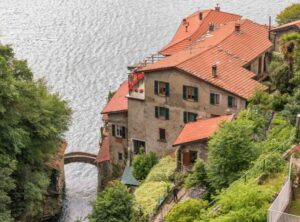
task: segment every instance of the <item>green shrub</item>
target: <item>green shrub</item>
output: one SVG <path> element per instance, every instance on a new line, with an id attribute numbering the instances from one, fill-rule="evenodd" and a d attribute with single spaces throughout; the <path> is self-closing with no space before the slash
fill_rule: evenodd
<path id="1" fill-rule="evenodd" d="M 170 157 L 171 156 L 167 156 L 163 158 L 152 168 L 146 179 L 146 182 L 151 181 L 170 181 L 172 177 L 176 170 L 176 164 L 175 160 Z"/>
<path id="2" fill-rule="evenodd" d="M 175 205 L 175 207 L 170 211 L 166 217 L 166 222 L 192 222 L 197 218 L 201 216 L 205 211 L 204 211 L 208 206 L 208 202 L 206 201 L 193 199 L 189 199 L 187 200 L 179 203 Z"/>
<path id="3" fill-rule="evenodd" d="M 165 197 L 171 189 L 172 189 L 173 185 L 172 183 L 163 181 L 159 182 L 153 181 L 148 181 L 150 182 L 145 182 L 136 189 L 134 193 L 136 201 L 137 206 L 139 206 L 142 210 L 145 215 L 149 216 L 153 214 L 159 204 L 159 201 Z"/>
<path id="4" fill-rule="evenodd" d="M 105 190 L 100 193 L 96 200 L 93 204 L 93 210 L 91 215 L 89 215 L 89 221 L 92 222 L 106 221 L 109 222 L 130 222 L 132 218 L 133 214 L 133 195 L 129 191 L 129 189 L 118 181 L 112 181 L 105 189 Z"/>
<path id="5" fill-rule="evenodd" d="M 143 153 L 139 154 L 134 157 L 132 167 L 133 165 L 133 175 L 134 175 L 136 179 L 141 180 L 145 179 L 148 174 L 153 166 L 158 163 L 158 158 L 154 152 L 151 152 L 147 153 Z"/>
<path id="6" fill-rule="evenodd" d="M 185 181 L 185 186 L 189 188 L 198 184 L 205 185 L 206 185 L 207 181 L 206 167 L 204 161 L 199 159 L 194 165 L 192 171 L 187 177 Z"/>

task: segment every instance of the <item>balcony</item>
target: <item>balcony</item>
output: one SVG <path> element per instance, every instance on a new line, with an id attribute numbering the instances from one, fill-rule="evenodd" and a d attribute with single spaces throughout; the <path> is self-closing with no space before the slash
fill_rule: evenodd
<path id="1" fill-rule="evenodd" d="M 143 72 L 140 72 L 136 73 L 131 73 L 128 75 L 128 79 L 129 91 L 128 98 L 136 99 L 140 100 L 144 100 L 145 98 L 145 87 L 144 78 L 144 74 Z"/>

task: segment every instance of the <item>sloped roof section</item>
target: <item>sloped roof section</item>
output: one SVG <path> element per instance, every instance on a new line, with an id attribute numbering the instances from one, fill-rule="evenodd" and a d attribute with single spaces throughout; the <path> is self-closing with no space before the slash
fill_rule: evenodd
<path id="1" fill-rule="evenodd" d="M 102 141 L 101 147 L 96 158 L 96 162 L 99 163 L 103 162 L 108 161 L 110 160 L 110 156 L 109 143 L 109 139 L 108 137 L 104 137 Z"/>
<path id="2" fill-rule="evenodd" d="M 101 114 L 105 114 L 109 113 L 127 111 L 128 109 L 128 99 L 125 97 L 127 96 L 129 92 L 128 87 L 128 80 L 124 81 L 111 99 L 106 105 L 102 111 Z"/>
<path id="3" fill-rule="evenodd" d="M 167 44 L 160 52 L 161 54 L 166 55 L 171 55 L 182 50 L 186 48 L 193 43 L 208 31 L 209 24 L 213 24 L 216 26 L 232 21 L 236 21 L 242 18 L 238 15 L 215 10 L 205 10 L 203 11 L 199 11 L 194 13 L 186 18 L 180 25 L 176 33 L 170 43 Z M 202 12 L 202 21 L 199 17 Z M 186 24 L 188 25 L 186 29 Z"/>
<path id="4" fill-rule="evenodd" d="M 152 64 L 149 64 L 142 69 L 145 73 L 173 68 L 181 70 L 185 72 L 243 98 L 248 99 L 256 89 L 263 89 L 267 88 L 254 79 L 256 75 L 243 67 L 272 47 L 272 43 L 268 40 L 268 27 L 258 24 L 246 19 L 238 22 L 240 26 L 240 30 L 238 33 L 235 29 L 237 23 L 236 21 L 222 25 L 214 32 L 208 33 L 201 37 L 193 47 L 181 51 Z M 217 64 L 217 77 L 212 76 L 212 65 Z"/>
<path id="5" fill-rule="evenodd" d="M 185 144 L 207 140 L 215 132 L 219 129 L 219 125 L 223 122 L 230 121 L 234 118 L 234 115 L 225 115 L 227 116 L 223 116 L 206 119 L 196 121 L 196 122 L 187 123 L 184 127 L 173 145 L 173 146 L 177 146 Z"/>
<path id="6" fill-rule="evenodd" d="M 138 182 L 134 176 L 133 175 L 133 167 L 129 166 L 126 166 L 125 170 L 124 171 L 121 179 L 121 183 L 126 184 L 124 185 L 134 186 L 138 186 L 139 183 Z"/>
<path id="7" fill-rule="evenodd" d="M 298 21 L 295 21 L 279 26 L 272 29 L 270 30 L 273 31 L 279 31 L 286 28 L 291 27 L 293 26 L 299 28 L 300 30 L 300 20 L 296 20 Z"/>

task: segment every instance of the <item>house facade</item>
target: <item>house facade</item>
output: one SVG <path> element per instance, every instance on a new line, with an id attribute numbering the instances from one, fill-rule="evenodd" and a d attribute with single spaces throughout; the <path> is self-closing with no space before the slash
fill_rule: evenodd
<path id="1" fill-rule="evenodd" d="M 126 159 L 131 159 L 135 155 L 143 151 L 147 152 L 152 151 L 161 156 L 175 152 L 179 147 L 174 145 L 185 125 L 199 120 L 236 114 L 247 106 L 247 101 L 257 89 L 266 90 L 265 86 L 259 82 L 268 75 L 267 65 L 269 57 L 269 53 L 272 49 L 272 43 L 269 39 L 269 28 L 234 14 L 223 12 L 217 7 L 213 10 L 199 11 L 183 19 L 174 37 L 159 53 L 147 57 L 143 62 L 129 67 L 130 73 L 127 80 L 122 84 L 102 112 L 105 124 L 104 128 L 108 139 L 106 145 L 109 155 L 109 161 L 124 168 Z M 199 144 L 188 145 L 194 147 L 186 147 L 185 143 L 182 146 L 191 150 L 199 149 Z M 205 159 L 205 149 L 202 153 L 200 149 L 196 156 Z"/>

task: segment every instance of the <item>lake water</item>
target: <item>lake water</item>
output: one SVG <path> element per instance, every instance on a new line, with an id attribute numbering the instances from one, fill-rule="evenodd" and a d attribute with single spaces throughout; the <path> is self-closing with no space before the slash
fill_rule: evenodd
<path id="1" fill-rule="evenodd" d="M 292 3 L 299 3 L 300 0 L 221 0 L 217 1 L 209 0 L 93 0 L 0 0 L 0 39 L 2 43 L 11 44 L 15 51 L 17 57 L 28 60 L 29 65 L 33 70 L 36 78 L 45 78 L 51 91 L 59 93 L 64 99 L 68 100 L 73 112 L 73 120 L 69 130 L 66 135 L 69 146 L 67 152 L 74 151 L 86 151 L 97 154 L 100 135 L 99 130 L 101 125 L 100 112 L 105 104 L 105 98 L 109 91 L 117 88 L 122 81 L 127 78 L 126 66 L 139 61 L 149 54 L 157 51 L 168 42 L 176 30 L 183 17 L 199 9 L 210 8 L 220 3 L 222 10 L 236 13 L 260 23 L 268 23 L 269 14 L 274 18 L 278 12 Z M 79 218 L 84 218 L 91 210 L 89 202 L 96 197 L 97 175 L 96 168 L 85 164 L 76 163 L 65 166 L 66 180 L 66 198 L 63 215 L 61 221 L 71 222 Z"/>

